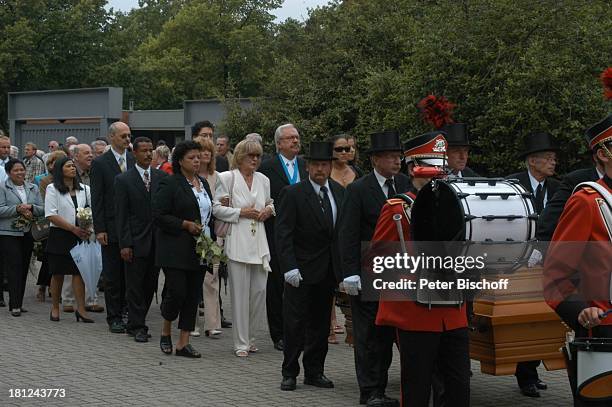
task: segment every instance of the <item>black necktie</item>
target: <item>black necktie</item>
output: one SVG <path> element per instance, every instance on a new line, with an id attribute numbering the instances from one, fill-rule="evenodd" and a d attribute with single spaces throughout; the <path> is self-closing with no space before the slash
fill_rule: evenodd
<path id="1" fill-rule="evenodd" d="M 395 191 L 393 178 L 390 178 L 385 181 L 385 185 L 387 185 L 388 189 L 387 198 L 390 199 L 396 195 L 396 191 Z"/>
<path id="2" fill-rule="evenodd" d="M 326 186 L 321 186 L 320 188 L 319 195 L 323 211 L 326 218 L 330 225 L 333 227 L 334 223 L 331 202 L 328 195 L 328 190 Z"/>
<path id="3" fill-rule="evenodd" d="M 537 185 L 535 196 L 535 209 L 537 214 L 539 215 L 542 211 L 544 207 L 544 198 L 545 192 L 543 187 L 541 183 Z"/>

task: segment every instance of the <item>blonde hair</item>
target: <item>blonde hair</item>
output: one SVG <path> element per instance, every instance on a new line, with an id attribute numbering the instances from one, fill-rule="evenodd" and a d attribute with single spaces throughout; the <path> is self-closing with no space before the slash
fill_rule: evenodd
<path id="1" fill-rule="evenodd" d="M 201 136 L 198 136 L 192 139 L 202 147 L 201 152 L 205 151 L 209 151 L 211 154 L 211 160 L 208 166 L 208 172 L 210 175 L 214 174 L 216 167 L 215 146 L 210 138 Z"/>
<path id="2" fill-rule="evenodd" d="M 57 150 L 53 152 L 49 154 L 49 155 L 47 158 L 47 170 L 48 168 L 50 163 L 54 164 L 57 159 L 67 156 L 65 152 L 61 150 Z"/>
<path id="3" fill-rule="evenodd" d="M 235 146 L 232 162 L 232 168 L 238 168 L 245 157 L 251 154 L 257 154 L 261 156 L 263 151 L 260 143 L 256 141 L 252 140 L 242 140 Z"/>

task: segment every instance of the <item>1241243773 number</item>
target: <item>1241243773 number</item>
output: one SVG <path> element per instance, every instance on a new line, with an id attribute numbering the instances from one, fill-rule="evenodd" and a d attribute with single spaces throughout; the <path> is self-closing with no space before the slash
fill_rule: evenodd
<path id="1" fill-rule="evenodd" d="M 67 395 L 65 389 L 61 388 L 10 388 L 9 391 L 9 397 L 12 398 L 63 398 Z"/>

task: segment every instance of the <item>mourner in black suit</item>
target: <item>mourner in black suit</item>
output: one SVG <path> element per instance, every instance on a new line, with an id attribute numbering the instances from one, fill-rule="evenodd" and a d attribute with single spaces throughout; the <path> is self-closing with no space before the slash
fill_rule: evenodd
<path id="1" fill-rule="evenodd" d="M 463 123 L 452 123 L 445 125 L 440 129 L 446 133 L 446 137 L 448 144 L 447 152 L 448 162 L 448 166 L 454 176 L 459 178 L 464 177 L 479 177 L 479 175 L 467 166 L 471 146 L 469 138 L 469 133 L 467 124 Z"/>
<path id="2" fill-rule="evenodd" d="M 116 225 L 115 200 L 115 191 L 114 184 L 116 176 L 134 167 L 134 159 L 131 153 L 127 151 L 130 141 L 130 129 L 124 122 L 114 122 L 109 128 L 109 138 L 111 145 L 111 149 L 93 161 L 90 174 L 94 230 L 97 238 L 102 247 L 103 275 L 105 286 L 104 291 L 109 328 L 112 333 L 125 333 L 125 325 L 122 320 L 122 311 L 125 304 L 125 278 L 124 265 L 120 255 Z"/>
<path id="3" fill-rule="evenodd" d="M 159 267 L 155 267 L 154 256 L 156 246 L 155 241 L 151 202 L 152 195 L 156 193 L 161 179 L 167 174 L 150 166 L 152 158 L 153 147 L 151 139 L 144 137 L 137 137 L 133 143 L 133 151 L 136 162 L 135 167 L 115 177 L 115 196 L 116 218 L 119 245 L 121 256 L 126 265 L 126 297 L 128 308 L 128 322 L 127 329 L 128 333 L 134 336 L 136 342 L 148 342 L 148 328 L 145 321 L 155 291 L 158 283 Z"/>
<path id="4" fill-rule="evenodd" d="M 270 181 L 271 197 L 276 204 L 281 190 L 288 185 L 293 185 L 307 178 L 305 161 L 297 156 L 300 149 L 300 136 L 297 129 L 291 124 L 285 124 L 277 128 L 275 132 L 275 140 L 277 153 L 262 163 L 258 171 L 267 176 Z M 265 222 L 266 234 L 271 257 L 270 265 L 272 272 L 268 274 L 268 278 L 266 290 L 266 308 L 270 335 L 276 349 L 283 351 L 283 300 L 284 280 L 278 264 L 280 252 L 276 250 L 274 239 L 275 234 L 275 217 L 272 217 Z"/>
<path id="5" fill-rule="evenodd" d="M 324 364 L 328 348 L 328 337 L 333 294 L 340 272 L 336 222 L 340 215 L 345 189 L 330 178 L 333 155 L 333 144 L 329 142 L 311 142 L 308 160 L 308 177 L 297 184 L 284 188 L 280 194 L 277 222 L 275 226 L 277 250 L 284 255 L 279 257 L 280 270 L 284 277 L 285 282 L 283 304 L 284 330 L 284 358 L 282 370 L 281 390 L 294 390 L 300 369 L 298 360 L 303 349 L 304 384 L 330 388 L 334 385 L 324 374 Z"/>
<path id="6" fill-rule="evenodd" d="M 161 249 L 155 251 L 155 264 L 163 269 L 165 276 L 165 294 L 162 300 L 161 311 L 164 318 L 160 341 L 161 350 L 167 354 L 172 354 L 171 322 L 178 318 L 178 327 L 181 331 L 176 347 L 176 355 L 200 359 L 201 355 L 189 343 L 189 333 L 195 329 L 198 300 L 205 274 L 213 266 L 203 265 L 199 256 L 196 252 L 196 238 L 203 231 L 215 241 L 212 213 L 212 195 L 207 181 L 198 175 L 201 145 L 189 139 L 176 145 L 172 158 L 174 175 L 162 178 L 157 192 L 153 197 L 153 217 L 157 227 L 156 236 Z"/>
<path id="7" fill-rule="evenodd" d="M 386 397 L 387 372 L 392 360 L 392 348 L 395 335 L 393 328 L 374 325 L 378 307 L 378 301 L 364 301 L 358 293 L 361 286 L 361 264 L 362 242 L 370 242 L 382 207 L 387 199 L 399 192 L 406 191 L 410 188 L 410 180 L 405 174 L 399 174 L 402 148 L 399 136 L 395 131 L 371 134 L 371 155 L 374 171 L 352 183 L 347 188 L 343 212 L 339 227 L 339 236 L 344 288 L 351 297 L 356 372 L 360 390 L 360 403 L 375 406 L 397 406 L 399 401 Z"/>
<path id="8" fill-rule="evenodd" d="M 572 194 L 576 186 L 581 183 L 591 181 L 597 181 L 603 176 L 603 169 L 596 167 L 590 168 L 580 169 L 569 173 L 564 176 L 555 194 L 549 199 L 538 220 L 536 236 L 537 240 L 541 242 L 550 242 L 566 203 Z"/>
<path id="9" fill-rule="evenodd" d="M 525 149 L 519 157 L 525 161 L 528 170 L 510 175 L 506 179 L 518 179 L 521 185 L 529 192 L 533 193 L 535 211 L 539 215 L 559 188 L 560 182 L 553 177 L 555 171 L 557 159 L 556 153 L 559 149 L 550 135 L 546 133 L 536 133 L 528 136 Z M 540 361 L 518 362 L 515 375 L 522 394 L 529 397 L 540 397 L 539 390 L 547 389 L 547 385 L 540 380 L 537 371 Z"/>

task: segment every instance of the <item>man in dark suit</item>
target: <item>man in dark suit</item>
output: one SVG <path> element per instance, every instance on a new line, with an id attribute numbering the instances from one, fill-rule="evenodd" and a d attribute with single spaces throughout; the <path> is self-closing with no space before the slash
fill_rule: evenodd
<path id="1" fill-rule="evenodd" d="M 605 172 L 602 164 L 598 159 L 594 153 L 592 158 L 595 162 L 595 166 L 590 168 L 579 169 L 569 173 L 564 176 L 555 194 L 547 203 L 538 220 L 536 236 L 537 240 L 541 242 L 550 242 L 566 203 L 572 194 L 576 186 L 583 182 L 593 181 L 594 182 L 602 178 Z"/>
<path id="2" fill-rule="evenodd" d="M 458 178 L 465 177 L 479 177 L 479 175 L 467 166 L 468 159 L 471 146 L 469 138 L 468 126 L 464 123 L 451 123 L 442 127 L 441 130 L 445 132 L 448 145 L 447 150 L 448 166 L 454 176 Z"/>
<path id="3" fill-rule="evenodd" d="M 539 216 L 559 187 L 560 182 L 553 177 L 557 161 L 556 153 L 559 149 L 549 133 L 536 133 L 527 136 L 525 150 L 521 153 L 520 158 L 525 160 L 527 170 L 522 172 L 509 175 L 506 179 L 518 179 L 521 185 L 534 196 L 534 203 L 535 211 Z M 522 394 L 529 397 L 540 397 L 539 390 L 547 389 L 547 385 L 540 380 L 537 371 L 540 361 L 518 362 L 515 375 Z"/>
<path id="4" fill-rule="evenodd" d="M 94 229 L 97 239 L 102 246 L 103 274 L 105 285 L 104 291 L 109 328 L 112 333 L 125 333 L 125 325 L 122 320 L 122 312 L 125 301 L 125 280 L 124 265 L 121 257 L 116 226 L 115 199 L 115 190 L 114 185 L 116 176 L 134 167 L 135 162 L 132 154 L 127 151 L 131 135 L 129 126 L 122 122 L 114 122 L 109 128 L 108 137 L 112 147 L 105 153 L 93 161 L 90 175 Z"/>
<path id="5" fill-rule="evenodd" d="M 308 160 L 308 177 L 297 184 L 284 188 L 280 193 L 277 222 L 275 226 L 277 250 L 284 254 L 279 258 L 280 270 L 283 274 L 285 282 L 283 304 L 284 330 L 284 355 L 281 390 L 295 390 L 296 378 L 300 370 L 298 359 L 303 349 L 304 384 L 332 389 L 334 383 L 324 376 L 324 364 L 328 348 L 328 337 L 333 294 L 340 271 L 336 222 L 340 215 L 345 188 L 329 178 L 333 156 L 333 142 L 311 142 Z"/>
<path id="6" fill-rule="evenodd" d="M 371 240 L 381 209 L 387 199 L 392 198 L 396 193 L 410 190 L 410 179 L 405 175 L 399 173 L 403 149 L 397 132 L 390 131 L 371 135 L 371 159 L 374 169 L 372 173 L 359 179 L 348 186 L 339 229 L 340 252 L 342 257 L 343 287 L 350 296 L 353 321 L 354 349 L 357 377 L 360 389 L 360 404 L 371 406 L 397 406 L 399 401 L 387 397 L 385 393 L 388 377 L 387 373 L 392 359 L 392 348 L 395 335 L 393 328 L 374 325 L 378 307 L 378 301 L 367 301 L 360 296 L 362 243 Z"/>
<path id="7" fill-rule="evenodd" d="M 280 191 L 288 185 L 296 184 L 307 177 L 305 160 L 297 156 L 300 150 L 300 134 L 293 124 L 285 124 L 278 127 L 275 132 L 275 141 L 277 153 L 262 163 L 258 171 L 269 177 L 271 197 L 277 206 L 279 203 Z M 272 270 L 268 275 L 266 298 L 267 317 L 271 338 L 277 350 L 283 351 L 283 301 L 284 279 L 279 266 L 279 256 L 283 253 L 276 250 L 275 239 L 275 217 L 271 217 L 265 223 L 266 234 L 271 257 L 270 265 Z"/>
<path id="8" fill-rule="evenodd" d="M 159 268 L 154 265 L 154 254 L 156 245 L 151 205 L 151 197 L 157 191 L 160 180 L 167 174 L 150 166 L 152 158 L 153 147 L 151 139 L 144 137 L 137 137 L 133 143 L 133 150 L 136 162 L 135 167 L 115 177 L 115 201 L 116 221 L 121 259 L 126 262 L 126 297 L 128 308 L 128 321 L 127 330 L 128 334 L 133 335 L 136 342 L 148 342 L 148 328 L 145 321 L 158 282 Z"/>

